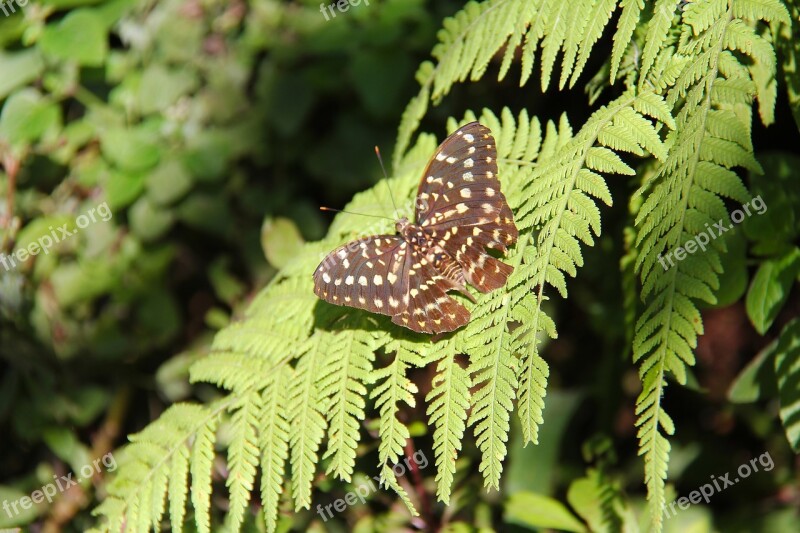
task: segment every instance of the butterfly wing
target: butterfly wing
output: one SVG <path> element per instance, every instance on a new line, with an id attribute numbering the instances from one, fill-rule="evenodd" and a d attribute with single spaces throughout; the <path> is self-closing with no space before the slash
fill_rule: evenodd
<path id="1" fill-rule="evenodd" d="M 490 130 L 477 122 L 472 122 L 457 130 L 440 145 L 424 172 L 419 188 L 416 214 L 418 224 L 428 236 L 430 241 L 453 257 L 464 270 L 464 277 L 471 284 L 483 292 L 488 292 L 504 285 L 513 268 L 490 256 L 484 249 L 491 248 L 505 253 L 508 247 L 516 242 L 518 235 L 511 210 L 501 190 L 497 173 L 496 146 Z"/>
<path id="2" fill-rule="evenodd" d="M 320 263 L 314 274 L 314 290 L 316 295 L 322 299 L 336 305 L 344 305 L 390 316 L 399 311 L 403 301 L 402 281 L 408 270 L 407 266 L 408 246 L 405 240 L 398 236 L 378 235 L 352 241 L 334 250 Z"/>
<path id="3" fill-rule="evenodd" d="M 455 284 L 445 277 L 426 260 L 423 253 L 398 236 L 379 235 L 350 242 L 334 250 L 323 260 L 314 273 L 314 290 L 316 295 L 329 303 L 348 306 L 390 316 L 395 323 L 418 332 L 439 333 L 453 330 L 467 323 L 470 315 L 466 308 L 445 293 Z"/>
<path id="4" fill-rule="evenodd" d="M 402 297 L 407 304 L 403 310 L 392 317 L 393 322 L 417 332 L 435 334 L 453 331 L 467 323 L 470 317 L 469 311 L 446 292 L 452 289 L 463 290 L 456 282 L 448 278 L 435 268 L 433 263 L 429 262 L 422 251 L 410 245 L 409 250 L 409 266 L 404 284 L 407 289 Z"/>

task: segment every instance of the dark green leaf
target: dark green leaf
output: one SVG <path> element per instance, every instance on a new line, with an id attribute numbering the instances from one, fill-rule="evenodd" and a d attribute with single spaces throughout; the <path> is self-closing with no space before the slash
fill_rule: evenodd
<path id="1" fill-rule="evenodd" d="M 39 44 L 41 50 L 46 54 L 56 59 L 71 61 L 75 61 L 79 64 L 89 66 L 102 66 L 108 50 L 108 37 L 103 19 L 95 12 L 90 9 L 79 9 L 71 12 L 57 23 L 48 25 L 43 32 Z"/>
<path id="2" fill-rule="evenodd" d="M 785 326 L 780 335 L 775 351 L 774 367 L 777 380 L 780 402 L 780 413 L 787 439 L 795 453 L 800 453 L 800 318 L 796 318 Z"/>
<path id="3" fill-rule="evenodd" d="M 779 258 L 766 260 L 760 266 L 754 277 L 746 298 L 746 306 L 748 317 L 758 332 L 763 335 L 769 328 L 788 297 L 791 288 L 800 269 L 800 249 L 795 248 Z"/>

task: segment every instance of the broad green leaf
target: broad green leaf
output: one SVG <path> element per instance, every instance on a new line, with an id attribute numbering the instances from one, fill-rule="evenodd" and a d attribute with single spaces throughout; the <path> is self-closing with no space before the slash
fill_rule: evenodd
<path id="1" fill-rule="evenodd" d="M 15 93 L 6 100 L 0 115 L 0 136 L 13 145 L 32 142 L 37 140 L 50 128 L 58 127 L 59 121 L 59 107 L 43 97 L 34 89 L 26 88 Z"/>
<path id="2" fill-rule="evenodd" d="M 52 216 L 44 216 L 33 220 L 20 230 L 16 239 L 16 245 L 17 249 L 26 248 L 32 243 L 42 240 L 41 242 L 47 249 L 40 253 L 51 253 L 61 237 L 61 233 L 58 228 L 65 224 L 70 224 L 69 232 L 74 229 L 73 218 L 67 215 L 54 215 Z M 48 246 L 48 242 L 52 243 L 52 246 Z"/>
<path id="3" fill-rule="evenodd" d="M 39 46 L 42 52 L 58 60 L 75 61 L 81 65 L 98 67 L 102 66 L 108 50 L 108 37 L 103 19 L 95 12 L 90 9 L 79 9 L 71 12 L 58 22 L 54 24 L 49 24 L 44 30 L 39 42 Z"/>
<path id="4" fill-rule="evenodd" d="M 795 318 L 785 326 L 780 335 L 775 350 L 774 368 L 778 386 L 780 405 L 780 413 L 787 439 L 795 453 L 800 453 L 800 318 Z"/>
<path id="5" fill-rule="evenodd" d="M 603 509 L 604 488 L 601 484 L 599 471 L 589 470 L 587 477 L 577 479 L 570 484 L 567 494 L 567 500 L 573 509 L 587 522 L 592 533 L 612 532 L 621 528 L 622 520 L 620 513 L 622 509 L 619 501 L 613 498 L 613 493 L 609 494 L 612 498 L 607 504 L 615 508 Z M 607 491 L 613 487 L 606 487 Z"/>
<path id="6" fill-rule="evenodd" d="M 158 62 L 144 69 L 139 85 L 139 105 L 141 112 L 146 113 L 161 112 L 171 106 L 182 96 L 195 88 L 197 84 L 196 76 L 189 69 L 170 69 Z"/>
<path id="7" fill-rule="evenodd" d="M 165 206 L 173 203 L 183 197 L 191 188 L 193 184 L 191 177 L 181 162 L 175 159 L 170 159 L 162 162 L 159 166 L 148 174 L 146 181 L 147 191 L 148 197 L 157 205 Z"/>
<path id="8" fill-rule="evenodd" d="M 296 224 L 290 219 L 284 217 L 266 218 L 261 229 L 261 242 L 267 261 L 276 268 L 281 268 L 287 264 L 300 250 L 304 243 L 302 236 Z"/>
<path id="9" fill-rule="evenodd" d="M 41 514 L 47 511 L 48 507 L 47 502 L 37 503 L 28 503 L 26 500 L 27 509 L 22 506 L 19 502 L 22 498 L 30 498 L 31 494 L 7 485 L 0 485 L 0 500 L 9 502 L 9 508 L 11 512 L 7 511 L 0 512 L 0 528 L 11 528 L 15 526 L 24 526 L 31 523 Z M 20 531 L 20 529 L 10 529 L 14 532 Z M 12 508 L 12 502 L 18 504 Z"/>
<path id="10" fill-rule="evenodd" d="M 234 229 L 232 216 L 228 205 L 225 200 L 218 195 L 196 193 L 189 196 L 176 207 L 176 215 L 180 221 L 218 236 L 225 236 Z"/>
<path id="11" fill-rule="evenodd" d="M 44 63 L 38 50 L 34 49 L 28 49 L 17 52 L 0 52 L 0 99 L 4 98 L 15 89 L 21 86 L 26 85 L 39 77 L 44 67 Z"/>
<path id="12" fill-rule="evenodd" d="M 767 397 L 773 396 L 776 391 L 773 367 L 773 357 L 779 341 L 775 340 L 759 352 L 756 356 L 739 374 L 729 390 L 728 395 L 729 400 L 735 403 L 751 403 Z"/>
<path id="13" fill-rule="evenodd" d="M 138 198 L 144 189 L 146 176 L 143 172 L 112 172 L 105 186 L 106 194 L 110 208 L 114 211 L 121 210 L 129 205 Z"/>
<path id="14" fill-rule="evenodd" d="M 505 522 L 531 528 L 549 528 L 572 532 L 584 532 L 588 529 L 562 504 L 556 500 L 542 495 L 529 492 L 519 492 L 511 496 L 505 505 Z"/>
<path id="15" fill-rule="evenodd" d="M 224 257 L 220 257 L 208 267 L 208 277 L 218 298 L 232 306 L 243 296 L 247 289 L 233 274 L 230 269 L 229 261 Z"/>
<path id="16" fill-rule="evenodd" d="M 744 295 L 748 285 L 747 256 L 747 243 L 742 231 L 729 231 L 721 237 L 725 240 L 726 252 L 720 256 L 724 271 L 719 276 L 719 287 L 713 292 L 717 300 L 713 306 L 702 303 L 699 307 L 704 308 L 708 307 L 719 308 L 727 307 L 738 301 Z"/>
<path id="17" fill-rule="evenodd" d="M 174 222 L 174 215 L 170 210 L 160 207 L 151 202 L 147 196 L 142 196 L 132 205 L 129 211 L 129 221 L 131 229 L 142 241 L 147 242 L 154 241 L 164 235 L 170 228 Z"/>
<path id="18" fill-rule="evenodd" d="M 91 455 L 87 448 L 70 428 L 53 426 L 45 430 L 43 434 L 43 440 L 54 454 L 71 466 L 73 471 L 79 472 L 82 467 L 87 464 L 91 465 Z"/>
<path id="19" fill-rule="evenodd" d="M 800 269 L 800 249 L 794 248 L 780 258 L 766 260 L 760 266 L 754 277 L 746 298 L 746 310 L 751 322 L 759 333 L 763 335 L 769 328 L 788 297 L 791 288 Z"/>
<path id="20" fill-rule="evenodd" d="M 112 269 L 112 264 L 106 257 L 96 260 L 62 264 L 53 274 L 51 280 L 56 299 L 62 308 L 67 308 L 77 303 L 89 300 L 95 297 L 108 292 L 118 281 Z"/>
<path id="21" fill-rule="evenodd" d="M 116 165 L 121 169 L 131 171 L 139 171 L 151 168 L 157 164 L 160 158 L 161 152 L 157 144 L 158 140 L 157 128 L 152 123 L 130 128 L 112 128 L 100 134 L 101 146 L 103 154 L 108 160 Z"/>
<path id="22" fill-rule="evenodd" d="M 752 241 L 756 241 L 759 245 L 757 252 L 763 255 L 770 255 L 785 250 L 786 244 L 794 241 L 800 233 L 800 156 L 785 152 L 758 153 L 758 158 L 764 170 L 764 174 L 749 173 L 750 190 L 753 198 L 748 204 L 751 214 L 745 217 L 742 223 L 743 232 Z"/>

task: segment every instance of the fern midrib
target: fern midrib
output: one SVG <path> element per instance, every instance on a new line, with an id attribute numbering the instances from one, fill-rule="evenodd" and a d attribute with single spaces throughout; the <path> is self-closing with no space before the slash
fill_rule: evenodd
<path id="1" fill-rule="evenodd" d="M 657 451 L 660 421 L 661 404 L 664 387 L 664 377 L 669 333 L 674 312 L 674 298 L 676 290 L 676 284 L 679 267 L 671 268 L 669 275 L 671 279 L 666 289 L 668 296 L 665 300 L 668 309 L 667 320 L 661 330 L 661 340 L 659 344 L 658 367 L 658 376 L 655 389 L 653 409 L 654 413 L 649 422 L 651 427 L 649 445 L 647 454 L 655 455 Z M 679 221 L 681 229 L 674 238 L 671 249 L 675 248 L 682 238 L 685 220 L 691 188 L 693 184 L 700 155 L 699 147 L 706 133 L 705 126 L 710 107 L 713 84 L 718 72 L 718 58 L 721 53 L 724 41 L 724 31 L 720 37 L 709 73 L 706 77 L 706 92 L 703 106 L 701 127 L 696 130 L 695 149 L 690 160 L 690 170 L 689 177 L 683 187 L 682 196 L 681 215 Z M 653 459 L 645 465 L 650 468 L 649 477 L 651 484 L 659 483 L 660 476 L 656 470 L 656 461 Z M 659 508 L 654 508 L 653 513 L 654 521 L 660 531 L 663 518 Z M 718 23 L 730 23 L 732 16 L 732 3 L 728 1 L 727 21 L 722 20 Z"/>

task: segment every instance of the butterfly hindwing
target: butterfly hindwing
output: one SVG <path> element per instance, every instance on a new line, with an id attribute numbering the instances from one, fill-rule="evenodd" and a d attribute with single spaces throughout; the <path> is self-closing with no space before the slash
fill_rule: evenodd
<path id="1" fill-rule="evenodd" d="M 352 241 L 334 250 L 323 260 L 314 273 L 314 291 L 317 296 L 333 304 L 350 306 L 390 316 L 403 309 L 403 299 L 405 280 L 409 269 L 407 265 L 408 244 L 399 236 L 379 235 Z"/>
<path id="2" fill-rule="evenodd" d="M 408 303 L 404 311 L 393 316 L 392 321 L 397 324 L 422 333 L 438 333 L 452 331 L 462 326 L 468 322 L 470 317 L 469 311 L 448 294 L 448 290 L 455 289 L 464 290 L 456 282 L 446 277 L 417 248 L 411 247 L 410 266 L 408 273 L 408 289 L 406 295 Z"/>

